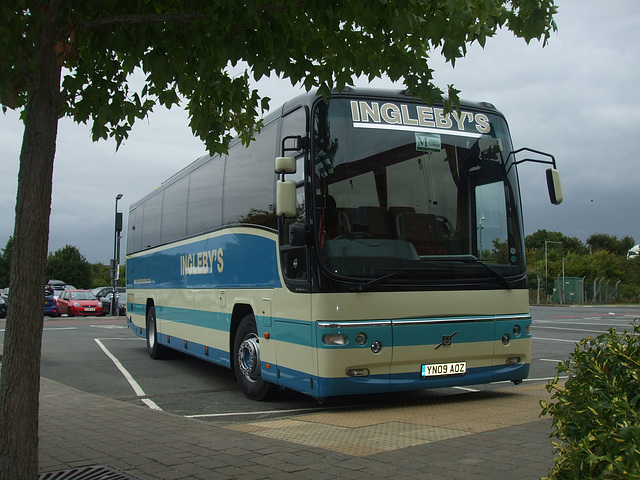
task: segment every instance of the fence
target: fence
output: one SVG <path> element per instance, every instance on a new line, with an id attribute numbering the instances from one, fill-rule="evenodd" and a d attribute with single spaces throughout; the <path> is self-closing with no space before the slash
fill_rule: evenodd
<path id="1" fill-rule="evenodd" d="M 616 302 L 619 296 L 619 286 L 621 281 L 615 281 L 604 278 L 597 278 L 592 281 L 587 281 L 585 277 L 563 277 L 559 276 L 554 279 L 553 283 L 545 284 L 539 276 L 537 279 L 537 285 L 530 289 L 530 297 L 531 303 L 540 304 L 600 304 Z"/>

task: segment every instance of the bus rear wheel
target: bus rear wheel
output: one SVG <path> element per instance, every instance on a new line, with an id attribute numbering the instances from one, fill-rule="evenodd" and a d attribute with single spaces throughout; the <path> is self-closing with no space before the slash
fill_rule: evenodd
<path id="1" fill-rule="evenodd" d="M 146 330 L 147 350 L 151 359 L 162 359 L 166 357 L 167 352 L 167 348 L 159 344 L 157 338 L 157 332 L 156 321 L 155 308 L 153 305 L 148 311 L 146 323 Z"/>
<path id="2" fill-rule="evenodd" d="M 259 401 L 268 399 L 275 389 L 274 385 L 264 380 L 261 375 L 261 367 L 259 343 L 259 338 L 257 334 L 257 329 L 254 316 L 251 313 L 243 318 L 238 327 L 235 337 L 233 350 L 234 366 L 234 371 L 237 381 L 245 395 L 250 399 Z"/>

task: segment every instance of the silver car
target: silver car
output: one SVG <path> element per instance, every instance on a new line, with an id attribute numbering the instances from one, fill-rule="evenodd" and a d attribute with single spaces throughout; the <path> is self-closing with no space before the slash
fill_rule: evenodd
<path id="1" fill-rule="evenodd" d="M 107 315 L 111 315 L 111 308 L 113 293 L 113 287 L 109 286 L 105 287 L 98 287 L 91 290 L 92 293 L 101 301 L 103 308 L 103 312 Z M 116 302 L 118 315 L 126 315 L 126 287 L 116 287 Z"/>

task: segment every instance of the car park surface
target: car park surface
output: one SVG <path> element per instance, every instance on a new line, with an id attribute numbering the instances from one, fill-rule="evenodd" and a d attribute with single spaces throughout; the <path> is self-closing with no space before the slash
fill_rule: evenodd
<path id="1" fill-rule="evenodd" d="M 258 466 L 246 462 L 257 458 L 267 478 L 437 478 L 441 480 L 472 478 L 479 480 L 513 479 L 534 480 L 548 473 L 553 457 L 551 418 L 540 416 L 539 399 L 548 398 L 545 386 L 557 372 L 558 363 L 568 358 L 583 337 L 598 335 L 613 327 L 620 332 L 630 329 L 630 322 L 640 315 L 640 306 L 532 307 L 533 356 L 530 377 L 517 387 L 507 382 L 463 388 L 439 389 L 408 393 L 338 397 L 321 404 L 309 397 L 286 390 L 270 402 L 254 402 L 243 397 L 229 370 L 176 352 L 163 362 L 149 359 L 145 340 L 132 336 L 123 318 L 46 318 L 44 324 L 41 372 L 42 377 L 40 467 L 45 471 L 95 463 L 95 459 L 146 479 L 175 478 L 249 478 Z M 134 427 L 138 454 L 132 460 L 130 445 Z M 200 464 L 204 466 L 200 474 L 184 474 Z M 99 435 L 102 440 L 92 449 L 85 448 Z M 6 323 L 0 319 L 0 336 Z"/>
<path id="2" fill-rule="evenodd" d="M 271 402 L 255 402 L 245 398 L 234 381 L 231 370 L 172 351 L 167 360 L 157 361 L 149 358 L 145 340 L 132 335 L 124 318 L 46 319 L 43 352 L 42 375 L 93 394 L 102 395 L 137 404 L 142 403 L 117 368 L 103 369 L 110 360 L 98 346 L 95 339 L 100 340 L 138 382 L 145 393 L 143 398 L 153 399 L 163 410 L 182 415 L 198 415 L 201 419 L 214 422 L 232 419 L 237 412 L 251 412 L 256 415 L 278 416 L 270 411 L 329 406 L 352 406 L 362 403 L 379 403 L 444 396 L 448 395 L 507 389 L 514 394 L 518 393 L 523 385 L 548 383 L 557 372 L 556 367 L 559 362 L 568 358 L 578 342 L 587 335 L 596 336 L 614 326 L 618 331 L 627 330 L 634 317 L 640 317 L 640 306 L 595 307 L 532 307 L 533 354 L 530 375 L 520 386 L 514 386 L 509 382 L 480 385 L 473 387 L 425 390 L 412 393 L 373 396 L 369 395 L 336 398 L 321 405 L 313 398 L 285 390 Z"/>

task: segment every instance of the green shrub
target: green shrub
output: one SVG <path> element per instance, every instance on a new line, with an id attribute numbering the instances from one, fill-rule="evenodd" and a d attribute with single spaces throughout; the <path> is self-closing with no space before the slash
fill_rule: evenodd
<path id="1" fill-rule="evenodd" d="M 640 301 L 640 286 L 636 285 L 631 285 L 621 284 L 619 288 L 619 301 L 621 302 L 634 303 Z"/>
<path id="2" fill-rule="evenodd" d="M 581 341 L 568 360 L 558 365 L 556 378 L 546 388 L 552 395 L 552 402 L 541 401 L 542 415 L 548 414 L 553 417 L 554 436 L 559 440 L 553 443 L 557 456 L 548 478 L 556 480 L 595 479 L 640 479 L 640 323 L 638 317 L 632 322 L 633 332 L 618 334 L 614 328 L 596 338 L 588 337 Z M 563 386 L 559 382 L 559 377 L 563 374 L 570 375 Z"/>

